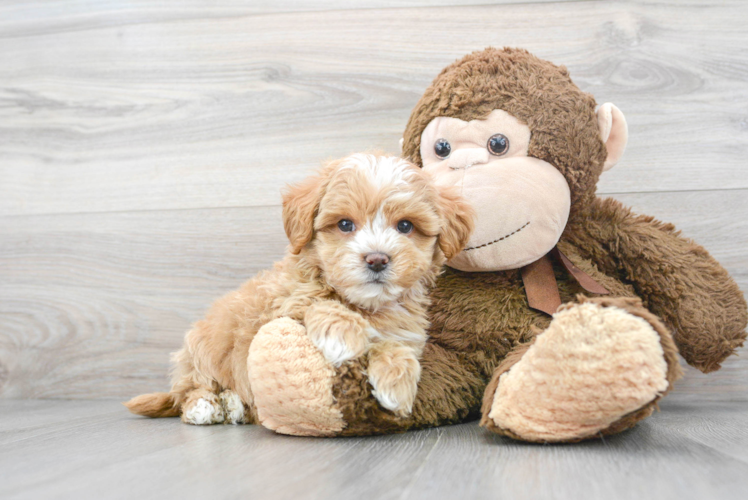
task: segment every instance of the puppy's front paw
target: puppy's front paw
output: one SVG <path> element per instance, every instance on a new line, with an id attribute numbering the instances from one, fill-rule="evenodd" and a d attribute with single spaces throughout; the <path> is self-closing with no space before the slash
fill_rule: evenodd
<path id="1" fill-rule="evenodd" d="M 357 358 L 363 354 L 369 343 L 368 338 L 375 334 L 364 318 L 336 302 L 327 301 L 312 305 L 307 312 L 304 320 L 307 333 L 315 346 L 319 349 L 327 360 L 334 365 L 338 366 L 347 360 Z"/>
<path id="2" fill-rule="evenodd" d="M 417 387 L 421 372 L 420 364 L 414 352 L 411 348 L 398 344 L 383 342 L 372 347 L 369 354 L 368 377 L 373 389 L 372 393 L 381 406 L 404 417 L 411 413 L 417 391 Z"/>

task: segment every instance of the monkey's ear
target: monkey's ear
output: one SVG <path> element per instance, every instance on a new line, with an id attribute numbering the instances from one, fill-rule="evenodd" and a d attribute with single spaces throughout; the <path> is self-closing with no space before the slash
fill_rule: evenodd
<path id="1" fill-rule="evenodd" d="M 399 144 L 400 154 L 402 154 L 404 142 L 404 138 L 402 136 L 399 141 Z"/>
<path id="2" fill-rule="evenodd" d="M 442 228 L 438 238 L 438 244 L 448 261 L 460 253 L 468 243 L 471 234 L 474 228 L 475 213 L 471 205 L 466 202 L 452 187 L 438 187 L 439 199 L 442 221 Z"/>
<path id="3" fill-rule="evenodd" d="M 611 103 L 605 103 L 598 108 L 597 113 L 598 124 L 600 135 L 605 145 L 607 152 L 607 156 L 603 167 L 603 171 L 607 171 L 617 164 L 624 152 L 627 144 L 628 136 L 628 130 L 626 120 L 621 110 Z"/>
<path id="4" fill-rule="evenodd" d="M 290 251 L 294 254 L 300 253 L 304 246 L 312 240 L 314 232 L 314 220 L 322 195 L 322 178 L 318 176 L 313 176 L 296 185 L 289 186 L 283 193 L 283 206 L 282 213 L 284 228 L 290 243 Z"/>

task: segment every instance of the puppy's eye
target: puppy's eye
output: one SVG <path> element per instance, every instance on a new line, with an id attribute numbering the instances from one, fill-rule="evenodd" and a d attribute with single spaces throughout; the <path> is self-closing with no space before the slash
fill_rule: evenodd
<path id="1" fill-rule="evenodd" d="M 507 137 L 502 134 L 495 134 L 488 139 L 487 147 L 490 153 L 497 156 L 501 156 L 507 152 L 509 148 L 509 141 Z"/>
<path id="2" fill-rule="evenodd" d="M 397 230 L 401 233 L 406 234 L 410 233 L 413 229 L 413 225 L 410 221 L 404 220 L 402 220 L 398 222 L 397 226 Z"/>
<path id="3" fill-rule="evenodd" d="M 435 144 L 434 147 L 435 154 L 440 158 L 445 158 L 449 156 L 451 152 L 451 146 L 449 142 L 445 139 L 438 139 Z"/>
<path id="4" fill-rule="evenodd" d="M 339 229 L 343 232 L 349 232 L 354 231 L 355 227 L 354 223 L 350 220 L 346 219 L 343 219 L 339 221 L 337 225 Z"/>

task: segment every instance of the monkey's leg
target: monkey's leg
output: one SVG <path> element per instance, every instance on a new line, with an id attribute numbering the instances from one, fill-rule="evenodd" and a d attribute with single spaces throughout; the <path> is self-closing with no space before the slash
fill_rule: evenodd
<path id="1" fill-rule="evenodd" d="M 459 422 L 478 417 L 481 399 L 485 385 L 484 378 L 470 370 L 459 355 L 432 344 L 427 344 L 421 358 L 421 375 L 412 412 L 409 416 L 401 417 L 381 406 L 372 394 L 372 388 L 367 375 L 367 357 L 349 361 L 336 369 L 311 342 L 302 325 L 287 318 L 281 318 L 266 325 L 258 332 L 250 347 L 248 361 L 250 384 L 254 397 L 259 423 L 270 429 L 283 434 L 315 436 L 364 435 L 402 432 L 409 429 Z"/>
<path id="2" fill-rule="evenodd" d="M 550 326 L 531 343 L 518 346 L 498 367 L 485 392 L 481 424 L 496 433 L 527 441 L 542 442 L 572 442 L 620 432 L 631 427 L 653 412 L 656 402 L 667 393 L 681 373 L 676 354 L 677 350 L 668 331 L 656 317 L 642 307 L 639 299 L 605 298 L 588 299 L 580 297 L 579 302 L 565 305 L 555 314 Z"/>

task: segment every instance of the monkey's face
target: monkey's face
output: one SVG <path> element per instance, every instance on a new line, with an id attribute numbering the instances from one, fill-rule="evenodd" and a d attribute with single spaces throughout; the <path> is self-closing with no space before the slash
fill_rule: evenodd
<path id="1" fill-rule="evenodd" d="M 563 175 L 550 163 L 528 156 L 531 133 L 529 127 L 503 110 L 494 110 L 486 119 L 467 121 L 449 117 L 437 117 L 430 122 L 422 134 L 420 151 L 424 170 L 431 173 L 437 185 L 458 186 L 464 198 L 472 204 L 476 214 L 476 227 L 465 249 L 448 262 L 450 266 L 463 271 L 494 271 L 518 268 L 535 261 L 551 250 L 559 240 L 568 220 L 571 202 L 570 189 Z"/>

